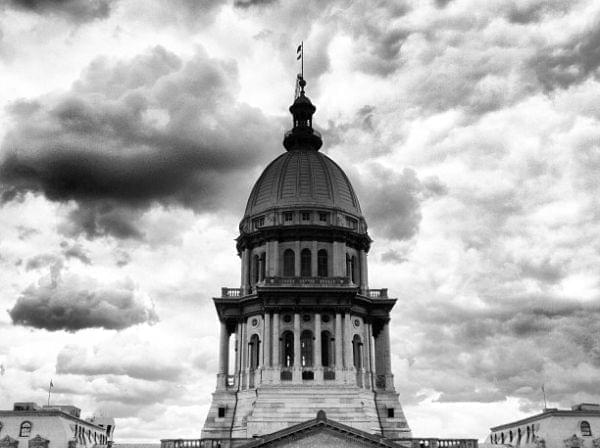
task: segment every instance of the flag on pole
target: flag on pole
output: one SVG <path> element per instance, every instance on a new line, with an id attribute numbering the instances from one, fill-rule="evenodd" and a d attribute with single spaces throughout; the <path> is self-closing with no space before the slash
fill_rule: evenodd
<path id="1" fill-rule="evenodd" d="M 50 388 L 54 387 L 52 379 L 50 381 L 50 385 L 49 386 Z"/>
<path id="2" fill-rule="evenodd" d="M 300 60 L 302 56 L 303 52 L 303 43 L 301 43 L 297 48 L 297 60 Z"/>

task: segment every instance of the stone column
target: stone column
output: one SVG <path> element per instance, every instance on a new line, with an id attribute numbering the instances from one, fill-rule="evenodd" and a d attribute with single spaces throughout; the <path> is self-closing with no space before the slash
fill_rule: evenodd
<path id="1" fill-rule="evenodd" d="M 264 319 L 263 344 L 263 349 L 262 353 L 263 355 L 262 382 L 271 382 L 272 373 L 271 360 L 271 316 L 269 312 L 265 312 Z"/>
<path id="2" fill-rule="evenodd" d="M 371 371 L 372 373 L 372 330 L 371 323 L 365 323 L 365 343 L 364 341 L 365 353 L 365 388 L 372 388 L 371 382 L 372 378 Z"/>
<path id="3" fill-rule="evenodd" d="M 361 292 L 364 296 L 368 294 L 368 271 L 367 258 L 367 254 L 365 250 L 360 250 L 360 274 Z"/>
<path id="4" fill-rule="evenodd" d="M 314 356 L 313 364 L 315 373 L 315 381 L 320 384 L 323 380 L 322 358 L 321 323 L 321 313 L 315 313 L 314 318 L 314 329 L 315 333 L 314 342 L 314 348 L 313 352 Z"/>
<path id="5" fill-rule="evenodd" d="M 279 271 L 279 254 L 278 241 L 274 240 L 275 241 L 267 241 L 267 268 L 266 273 L 267 277 L 274 277 L 282 275 Z"/>
<path id="6" fill-rule="evenodd" d="M 300 314 L 296 312 L 294 315 L 294 352 L 293 375 L 293 382 L 301 382 L 302 380 L 301 352 L 300 335 Z"/>
<path id="7" fill-rule="evenodd" d="M 388 390 L 392 390 L 394 389 L 392 369 L 391 366 L 391 352 L 390 341 L 389 326 L 389 322 L 385 322 L 383 326 L 381 333 L 383 349 L 383 365 L 385 377 L 386 389 Z"/>
<path id="8" fill-rule="evenodd" d="M 239 386 L 241 378 L 240 374 L 241 370 L 241 358 L 240 360 L 241 352 L 241 325 L 239 322 L 236 324 L 235 345 L 235 373 L 234 371 L 235 376 L 236 386 Z"/>
<path id="9" fill-rule="evenodd" d="M 300 252 L 300 243 L 299 241 L 295 241 L 294 249 L 295 259 L 295 277 L 299 277 L 300 275 L 300 265 L 301 261 Z"/>
<path id="10" fill-rule="evenodd" d="M 241 325 L 241 360 L 242 382 L 242 388 L 247 388 L 248 382 L 248 354 L 247 331 L 247 322 L 244 320 Z"/>
<path id="11" fill-rule="evenodd" d="M 243 296 L 249 293 L 249 253 L 249 249 L 244 249 L 242 252 L 242 259 L 241 264 L 242 262 L 241 275 L 241 292 Z"/>
<path id="12" fill-rule="evenodd" d="M 353 351 L 351 325 L 351 317 L 349 313 L 345 313 L 344 320 L 344 346 L 345 350 L 344 351 L 345 365 L 346 369 L 350 370 L 354 370 L 353 359 Z"/>
<path id="13" fill-rule="evenodd" d="M 346 277 L 346 268 L 345 243 L 337 241 L 333 241 L 333 261 L 332 265 L 333 271 L 333 276 L 338 277 Z"/>
<path id="14" fill-rule="evenodd" d="M 221 322 L 220 325 L 219 353 L 219 360 L 217 376 L 217 389 L 226 389 L 227 385 L 228 366 L 229 356 L 229 334 L 225 322 Z"/>
<path id="15" fill-rule="evenodd" d="M 274 312 L 272 319 L 272 330 L 271 334 L 272 344 L 272 362 L 273 370 L 271 376 L 272 382 L 279 384 L 280 382 L 280 373 L 281 369 L 280 362 L 280 337 L 279 320 L 280 316 L 278 312 Z"/>
<path id="16" fill-rule="evenodd" d="M 318 250 L 317 241 L 312 241 L 311 254 L 311 276 L 313 277 L 317 277 L 318 272 L 318 268 L 317 264 L 318 264 L 317 256 Z"/>
<path id="17" fill-rule="evenodd" d="M 335 316 L 335 360 L 336 378 L 336 382 L 341 379 L 342 372 L 343 366 L 343 349 L 342 326 L 342 320 L 341 315 L 338 311 Z"/>

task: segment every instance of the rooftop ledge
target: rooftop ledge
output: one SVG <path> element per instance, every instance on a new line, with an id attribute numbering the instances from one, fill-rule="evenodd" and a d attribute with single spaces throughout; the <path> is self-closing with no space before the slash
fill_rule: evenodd
<path id="1" fill-rule="evenodd" d="M 348 277 L 267 277 L 258 283 L 256 287 L 265 289 L 274 288 L 310 288 L 314 287 L 327 288 L 356 288 L 359 286 L 351 282 Z M 382 288 L 380 289 L 367 289 L 365 296 L 372 298 L 377 298 L 388 299 L 388 288 Z M 242 288 L 233 288 L 223 287 L 221 297 L 226 298 L 243 297 Z"/>

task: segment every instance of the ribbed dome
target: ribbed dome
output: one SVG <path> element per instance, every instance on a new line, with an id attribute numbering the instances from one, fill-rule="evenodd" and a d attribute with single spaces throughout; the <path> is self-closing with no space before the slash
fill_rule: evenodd
<path id="1" fill-rule="evenodd" d="M 340 210 L 356 217 L 362 217 L 360 206 L 356 195 L 347 177 L 340 167 L 327 156 L 313 149 L 296 149 L 285 153 L 274 160 L 264 171 L 256 183 L 250 195 L 245 212 L 245 218 L 252 217 L 274 208 L 296 207 L 301 208 L 323 208 Z"/>

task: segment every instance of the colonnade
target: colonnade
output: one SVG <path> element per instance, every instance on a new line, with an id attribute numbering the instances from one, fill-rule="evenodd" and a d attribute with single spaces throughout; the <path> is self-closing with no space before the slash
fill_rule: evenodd
<path id="1" fill-rule="evenodd" d="M 217 377 L 217 388 L 222 390 L 230 387 L 251 388 L 261 384 L 298 384 L 309 381 L 313 384 L 354 384 L 366 388 L 376 387 L 384 389 L 393 388 L 393 380 L 391 366 L 389 323 L 383 323 L 376 338 L 373 334 L 373 324 L 360 321 L 360 329 L 353 328 L 352 316 L 348 313 L 335 313 L 333 325 L 324 324 L 319 313 L 310 313 L 310 324 L 300 322 L 302 317 L 308 313 L 283 313 L 292 316 L 292 322 L 282 323 L 282 312 L 268 312 L 263 315 L 251 317 L 236 324 L 235 333 L 230 333 L 225 322 L 221 323 L 219 342 L 219 357 Z M 302 332 L 308 330 L 312 333 L 311 359 L 302 366 Z M 293 354 L 289 354 L 293 361 L 286 365 L 285 354 L 291 347 L 286 348 L 281 336 L 288 331 L 293 332 Z M 326 367 L 322 365 L 323 353 L 322 335 L 324 327 L 328 333 L 332 330 L 333 347 L 327 345 Z M 230 375 L 230 337 L 235 334 L 235 355 L 233 375 Z"/>

